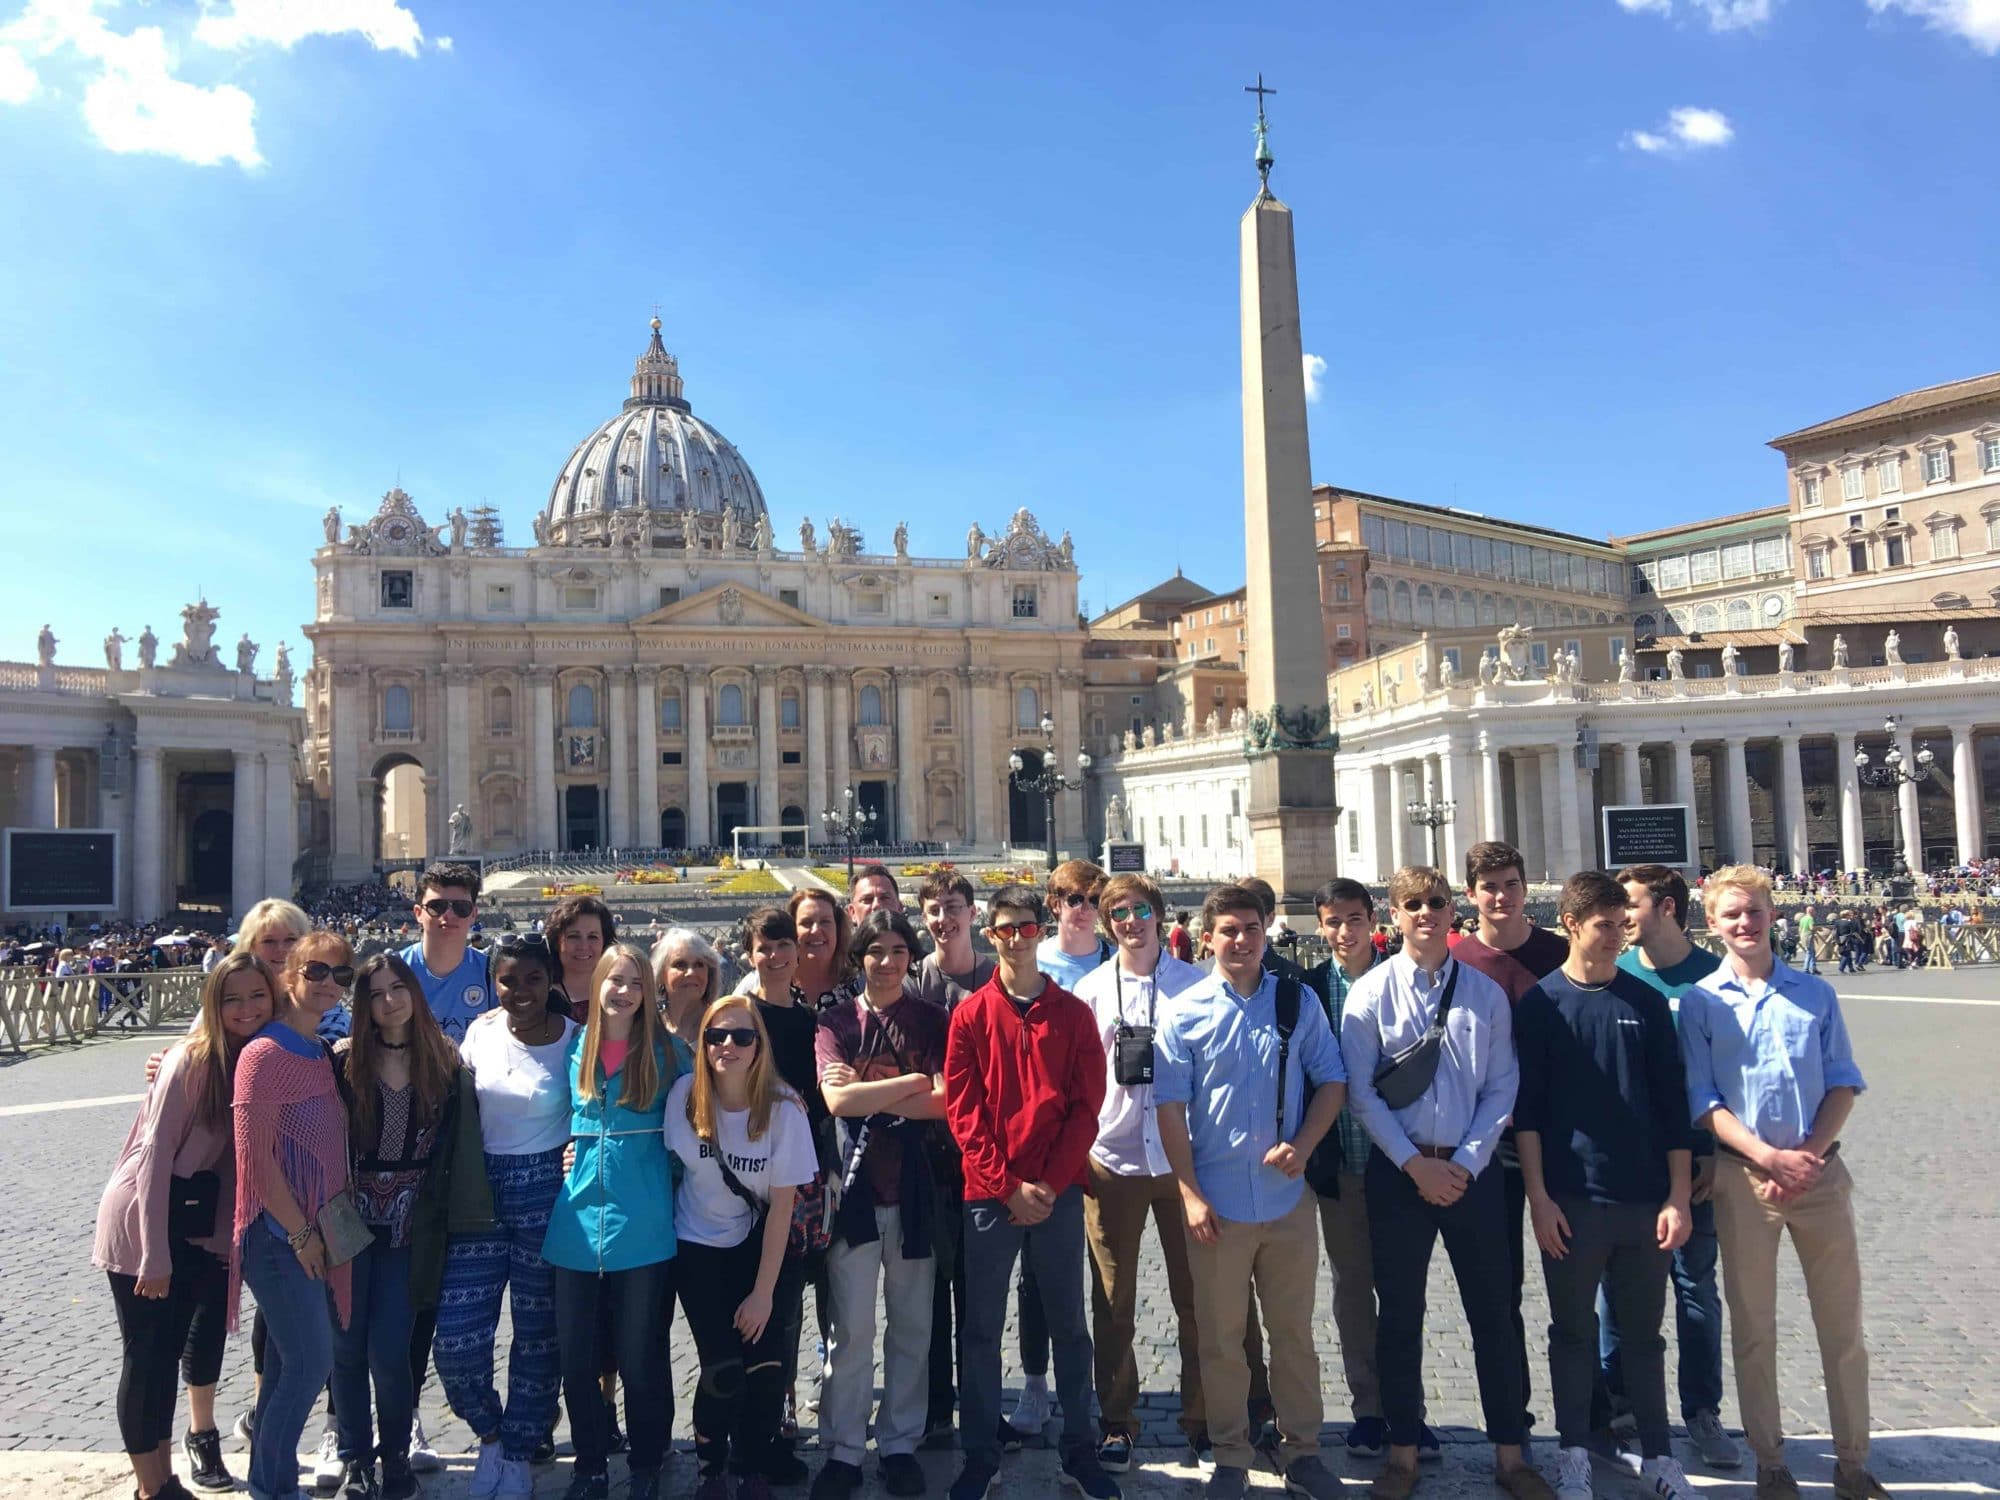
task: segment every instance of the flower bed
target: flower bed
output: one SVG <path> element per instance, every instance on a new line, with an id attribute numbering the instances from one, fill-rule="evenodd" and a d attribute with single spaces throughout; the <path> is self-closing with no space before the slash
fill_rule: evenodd
<path id="1" fill-rule="evenodd" d="M 617 876 L 617 883 L 623 885 L 667 885 L 680 883 L 681 877 L 677 870 L 664 867 L 645 867 L 620 870 Z"/>
<path id="2" fill-rule="evenodd" d="M 577 882 L 579 883 L 547 884 L 541 887 L 541 896 L 547 899 L 558 899 L 571 896 L 602 895 L 602 887 L 593 883 Z"/>
<path id="3" fill-rule="evenodd" d="M 989 869 L 978 872 L 977 880 L 982 887 L 995 888 L 1011 884 L 1023 884 L 1039 888 L 1041 883 L 1040 876 L 1031 868 L 1024 867 L 1015 869 Z"/>

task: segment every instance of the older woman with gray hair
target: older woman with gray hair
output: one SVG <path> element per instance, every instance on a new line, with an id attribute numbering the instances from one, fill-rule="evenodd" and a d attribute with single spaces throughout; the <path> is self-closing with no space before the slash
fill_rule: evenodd
<path id="1" fill-rule="evenodd" d="M 651 960 L 659 985 L 661 1004 L 669 1031 L 691 1049 L 696 1049 L 702 1013 L 721 990 L 721 961 L 714 945 L 693 928 L 679 926 L 668 929 L 653 946 Z"/>

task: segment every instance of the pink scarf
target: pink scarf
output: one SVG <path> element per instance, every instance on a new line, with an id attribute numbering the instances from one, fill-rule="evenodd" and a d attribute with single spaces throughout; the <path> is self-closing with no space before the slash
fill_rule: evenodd
<path id="1" fill-rule="evenodd" d="M 347 1120 L 327 1058 L 298 1056 L 267 1037 L 247 1043 L 236 1065 L 233 1088 L 237 1187 L 230 1265 L 228 1328 L 235 1331 L 240 1297 L 242 1246 L 246 1232 L 269 1233 L 256 1222 L 265 1209 L 262 1192 L 263 1165 L 276 1156 L 293 1197 L 309 1222 L 349 1181 Z M 351 1302 L 351 1269 L 344 1265 L 326 1270 L 342 1328 L 348 1325 Z"/>

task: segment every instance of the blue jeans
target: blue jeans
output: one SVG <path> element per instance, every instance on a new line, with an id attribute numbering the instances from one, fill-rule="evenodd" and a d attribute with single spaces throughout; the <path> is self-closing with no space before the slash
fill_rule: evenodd
<path id="1" fill-rule="evenodd" d="M 305 1274 L 287 1240 L 272 1233 L 261 1217 L 246 1230 L 241 1254 L 242 1278 L 251 1290 L 268 1327 L 265 1368 L 255 1414 L 249 1476 L 251 1494 L 261 1500 L 288 1500 L 299 1493 L 297 1453 L 301 1435 L 332 1369 L 334 1316 L 326 1284 Z"/>
<path id="2" fill-rule="evenodd" d="M 1691 1237 L 1673 1256 L 1671 1276 L 1674 1293 L 1678 1355 L 1678 1392 L 1683 1422 L 1704 1411 L 1719 1412 L 1723 1394 L 1722 1363 L 1722 1303 L 1717 1280 L 1718 1248 L 1713 1201 L 1693 1204 Z M 1600 1370 L 1604 1392 L 1615 1410 L 1626 1406 L 1615 1317 L 1600 1288 L 1598 1301 Z M 1609 1412 L 1600 1407 L 1600 1413 L 1607 1421 Z"/>
<path id="3" fill-rule="evenodd" d="M 378 1455 L 407 1458 L 415 1396 L 410 1349 L 413 1319 L 410 1291 L 410 1248 L 392 1248 L 380 1237 L 351 1263 L 353 1286 L 350 1326 L 334 1332 L 333 1394 L 340 1459 L 370 1463 Z M 379 1449 L 371 1443 L 371 1374 L 375 1414 L 380 1436 Z"/>

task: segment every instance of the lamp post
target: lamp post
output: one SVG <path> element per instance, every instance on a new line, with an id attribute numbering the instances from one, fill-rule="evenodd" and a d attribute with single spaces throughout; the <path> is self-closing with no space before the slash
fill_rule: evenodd
<path id="1" fill-rule="evenodd" d="M 1055 800 L 1059 790 L 1080 790 L 1083 784 L 1082 779 L 1072 780 L 1064 777 L 1056 767 L 1053 720 L 1045 714 L 1038 725 L 1045 741 L 1041 769 L 1032 775 L 1023 775 L 1025 762 L 1019 751 L 1010 752 L 1008 764 L 1016 784 L 1026 791 L 1042 794 L 1045 807 L 1046 854 L 1049 868 L 1053 869 L 1056 862 Z M 1080 773 L 1087 772 L 1092 763 L 1092 757 L 1080 746 L 1076 755 L 1076 764 Z"/>
<path id="2" fill-rule="evenodd" d="M 1927 746 L 1919 746 L 1914 757 L 1914 767 L 1908 765 L 1894 738 L 1898 730 L 1898 716 L 1892 715 L 1884 721 L 1884 731 L 1893 738 L 1880 766 L 1874 765 L 1866 750 L 1857 749 L 1854 761 L 1860 782 L 1866 786 L 1899 791 L 1904 785 L 1915 785 L 1931 779 L 1935 770 L 1935 756 Z M 1891 876 L 1892 881 L 1900 883 L 1911 879 L 1908 848 L 1895 853 L 1896 864 Z"/>
<path id="3" fill-rule="evenodd" d="M 1441 867 L 1441 853 L 1438 829 L 1454 820 L 1456 804 L 1450 800 L 1438 802 L 1412 800 L 1407 803 L 1407 815 L 1412 826 L 1427 827 L 1430 831 L 1432 867 Z"/>
<path id="4" fill-rule="evenodd" d="M 857 807 L 855 789 L 850 785 L 844 790 L 844 807 L 840 809 L 827 809 L 822 814 L 823 825 L 827 836 L 845 842 L 848 880 L 851 889 L 854 869 L 854 848 L 857 835 L 872 831 L 877 816 L 871 808 Z"/>

